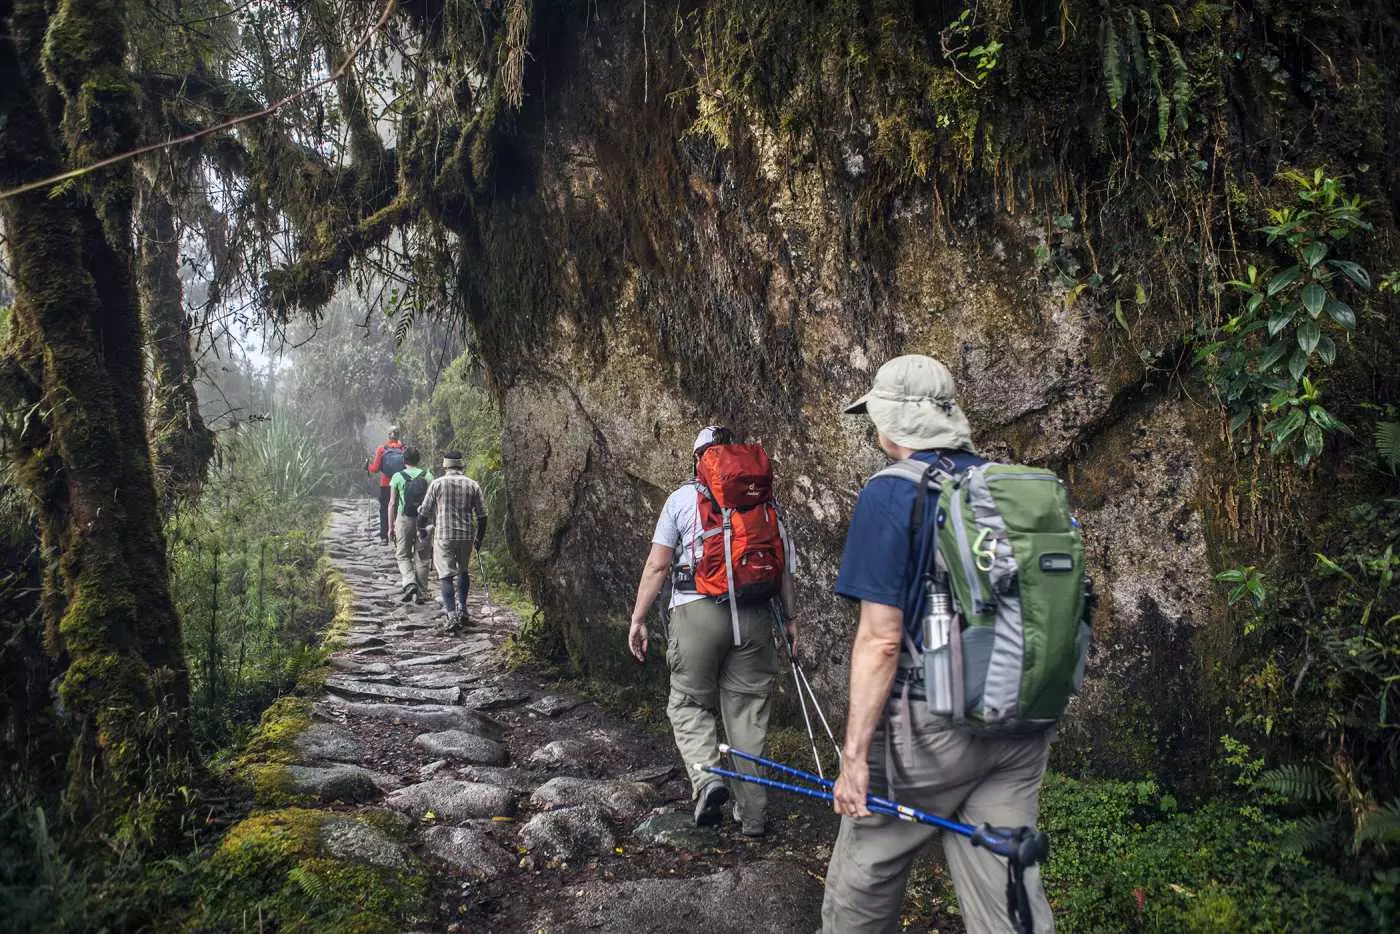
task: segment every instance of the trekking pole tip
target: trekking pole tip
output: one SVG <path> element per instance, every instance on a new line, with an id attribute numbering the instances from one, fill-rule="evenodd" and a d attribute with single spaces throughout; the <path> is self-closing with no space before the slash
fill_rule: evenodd
<path id="1" fill-rule="evenodd" d="M 730 745 L 726 743 L 720 743 L 718 746 L 718 750 L 721 755 L 725 755 L 729 753 L 731 749 Z"/>

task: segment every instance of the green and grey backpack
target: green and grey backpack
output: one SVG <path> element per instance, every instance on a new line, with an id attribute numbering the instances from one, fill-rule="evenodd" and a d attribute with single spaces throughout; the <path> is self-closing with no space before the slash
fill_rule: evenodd
<path id="1" fill-rule="evenodd" d="M 1082 540 L 1062 483 L 1050 470 L 991 462 L 955 473 L 911 459 L 892 464 L 875 476 L 896 476 L 918 484 L 937 505 L 935 566 L 925 569 L 926 604 L 921 644 L 908 646 L 918 654 L 930 710 L 973 730 L 1014 733 L 1039 731 L 1057 722 L 1081 683 L 1091 635 L 1089 619 L 1094 597 L 1085 572 Z"/>

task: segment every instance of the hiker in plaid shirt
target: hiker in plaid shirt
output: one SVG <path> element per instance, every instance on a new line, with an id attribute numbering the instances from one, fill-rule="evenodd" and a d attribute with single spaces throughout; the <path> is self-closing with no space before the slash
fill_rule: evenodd
<path id="1" fill-rule="evenodd" d="M 473 547 L 479 547 L 486 533 L 488 518 L 480 485 L 463 473 L 463 460 L 460 452 L 450 451 L 443 456 L 444 475 L 433 481 L 418 511 L 420 523 L 433 525 L 433 563 L 440 581 L 442 600 L 449 630 L 456 630 L 464 623 L 469 585 L 469 568 Z"/>

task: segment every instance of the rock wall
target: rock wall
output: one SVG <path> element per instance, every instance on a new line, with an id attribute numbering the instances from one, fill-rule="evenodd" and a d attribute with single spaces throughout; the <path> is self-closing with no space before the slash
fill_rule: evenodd
<path id="1" fill-rule="evenodd" d="M 1205 748 L 1201 633 L 1221 616 L 1213 588 L 1203 476 L 1217 453 L 1224 415 L 1208 396 L 1152 375 L 1175 365 L 1181 340 L 1145 316 L 1127 330 L 1110 309 L 1047 275 L 1043 257 L 1075 237 L 1054 206 L 987 194 L 994 181 L 951 166 L 925 180 L 892 180 L 872 152 L 876 132 L 857 103 L 843 105 L 842 129 L 814 142 L 783 136 L 754 112 L 738 110 L 725 146 L 695 128 L 694 66 L 684 41 L 654 30 L 644 49 L 640 3 L 539 24 L 535 95 L 496 159 L 496 188 L 474 223 L 489 269 L 468 275 L 480 347 L 502 398 L 514 541 L 550 626 L 559 629 L 573 663 L 593 673 L 628 677 L 623 631 L 656 515 L 669 492 L 690 475 L 689 443 L 700 425 L 723 421 L 770 451 L 801 556 L 799 583 L 804 661 L 834 707 L 843 699 L 855 609 L 831 595 L 847 521 L 862 481 L 882 464 L 868 420 L 839 415 L 840 405 L 865 391 L 880 362 L 901 352 L 931 353 L 950 366 L 984 453 L 1060 469 L 1085 528 L 1090 567 L 1103 595 L 1087 686 L 1063 732 L 1062 761 L 1103 772 L 1133 774 L 1189 768 Z"/>

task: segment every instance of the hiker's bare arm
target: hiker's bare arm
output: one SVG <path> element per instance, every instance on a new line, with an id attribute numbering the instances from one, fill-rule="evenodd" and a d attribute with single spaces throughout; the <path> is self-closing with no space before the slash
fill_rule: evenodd
<path id="1" fill-rule="evenodd" d="M 395 519 L 398 515 L 397 505 L 398 503 L 398 494 L 397 487 L 392 484 L 390 486 L 390 494 L 388 506 L 388 514 L 390 521 L 388 532 L 390 539 L 396 539 Z"/>
<path id="2" fill-rule="evenodd" d="M 660 593 L 673 556 L 673 550 L 666 546 L 653 543 L 648 554 L 640 580 L 629 631 L 629 647 L 632 655 L 640 661 L 644 661 L 647 647 L 646 616 L 652 604 Z"/>
<path id="3" fill-rule="evenodd" d="M 797 624 L 795 597 L 795 590 L 790 570 L 785 568 L 782 576 L 780 588 L 780 595 L 784 613 L 785 627 L 791 648 L 795 650 L 797 638 Z"/>
<path id="4" fill-rule="evenodd" d="M 903 614 L 900 608 L 862 600 L 859 626 L 853 649 L 850 676 L 850 706 L 840 774 L 835 789 L 835 810 L 840 814 L 853 817 L 866 816 L 869 812 L 865 800 L 868 790 L 869 776 L 867 759 L 874 731 L 884 713 L 897 667 L 902 638 Z"/>

